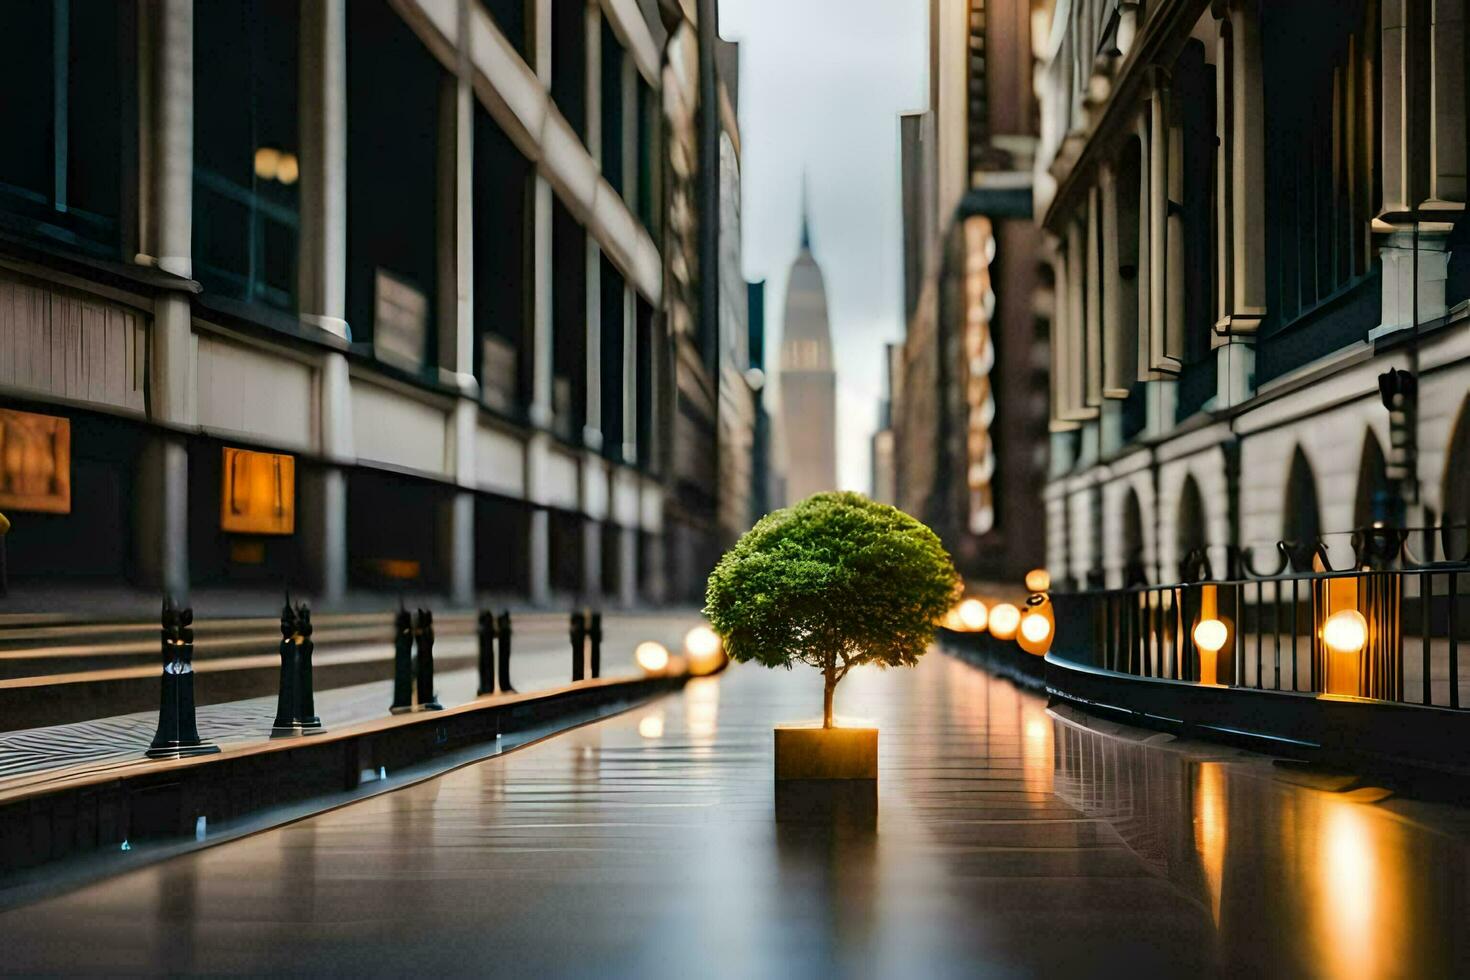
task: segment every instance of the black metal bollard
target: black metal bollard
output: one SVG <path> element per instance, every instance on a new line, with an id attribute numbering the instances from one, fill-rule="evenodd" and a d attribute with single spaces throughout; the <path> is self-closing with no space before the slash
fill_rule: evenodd
<path id="1" fill-rule="evenodd" d="M 601 646 L 602 638 L 602 619 L 600 611 L 592 611 L 590 615 L 588 634 L 590 642 L 590 676 L 595 679 L 600 677 Z"/>
<path id="2" fill-rule="evenodd" d="M 501 693 L 515 693 L 515 689 L 511 681 L 509 672 L 511 653 L 512 624 L 510 612 L 506 610 L 499 615 L 497 623 L 499 671 L 498 672 Z"/>
<path id="3" fill-rule="evenodd" d="M 297 627 L 296 613 L 288 599 L 281 612 L 280 621 L 281 640 L 279 645 L 280 669 L 277 713 L 272 728 L 272 737 L 298 734 L 298 709 L 299 699 L 297 694 L 299 649 L 296 641 Z"/>
<path id="4" fill-rule="evenodd" d="M 431 611 L 420 608 L 415 626 L 417 649 L 417 697 L 419 710 L 442 710 L 442 705 L 438 702 L 434 689 L 433 649 L 435 637 L 433 628 Z"/>
<path id="5" fill-rule="evenodd" d="M 219 746 L 201 740 L 197 730 L 192 661 L 193 648 L 192 609 L 178 609 L 171 600 L 165 600 L 161 618 L 161 647 L 163 662 L 159 722 L 153 742 L 145 754 L 150 758 L 178 758 L 219 752 Z"/>
<path id="6" fill-rule="evenodd" d="M 314 705 L 314 685 L 312 655 L 314 651 L 313 630 L 309 607 L 304 601 L 296 607 L 296 634 L 298 679 L 297 684 L 298 712 L 297 717 L 302 728 L 313 729 L 313 734 L 322 732 L 321 719 L 316 715 Z"/>
<path id="7" fill-rule="evenodd" d="M 574 611 L 570 617 L 570 636 L 572 651 L 572 679 L 573 683 L 583 681 L 585 674 L 585 659 L 586 617 L 582 611 Z"/>
<path id="8" fill-rule="evenodd" d="M 497 624 L 493 612 L 485 611 L 480 613 L 478 621 L 478 658 L 479 680 L 477 695 L 482 696 L 495 694 L 495 648 L 497 636 Z"/>
<path id="9" fill-rule="evenodd" d="M 406 609 L 401 608 L 395 619 L 395 630 L 394 643 L 395 653 L 394 696 L 390 711 L 395 714 L 410 712 L 413 708 L 413 665 L 412 660 L 414 641 L 413 625 L 411 616 Z"/>

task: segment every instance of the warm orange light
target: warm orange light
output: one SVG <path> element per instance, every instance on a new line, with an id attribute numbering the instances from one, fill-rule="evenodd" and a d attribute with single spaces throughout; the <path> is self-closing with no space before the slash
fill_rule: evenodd
<path id="1" fill-rule="evenodd" d="M 1228 638 L 1228 629 L 1224 623 L 1217 619 L 1207 618 L 1197 623 L 1193 631 L 1193 637 L 1196 645 L 1200 650 L 1215 654 L 1224 647 Z"/>
<path id="2" fill-rule="evenodd" d="M 1001 640 L 1010 640 L 1015 637 L 1020 623 L 1021 616 L 1018 608 L 1009 603 L 1000 603 L 991 609 L 989 613 L 989 630 L 992 635 Z"/>
<path id="3" fill-rule="evenodd" d="M 299 177 L 299 163 L 297 157 L 290 153 L 283 153 L 281 157 L 276 172 L 276 179 L 285 185 L 293 185 Z"/>
<path id="4" fill-rule="evenodd" d="M 418 578 L 421 572 L 421 565 L 419 561 L 403 559 L 372 559 L 367 563 L 384 577 L 395 580 L 413 580 Z"/>
<path id="5" fill-rule="evenodd" d="M 223 451 L 222 475 L 221 528 L 224 532 L 275 535 L 289 535 L 294 533 L 294 500 L 295 486 L 294 457 L 290 455 L 257 452 L 225 447 Z"/>
<path id="6" fill-rule="evenodd" d="M 975 598 L 970 598 L 962 601 L 957 610 L 959 622 L 963 629 L 976 632 L 985 630 L 988 619 L 988 610 L 984 602 Z"/>
<path id="7" fill-rule="evenodd" d="M 1045 615 L 1030 611 L 1020 621 L 1018 643 L 1028 652 L 1036 654 L 1044 653 L 1052 632 L 1052 625 Z"/>
<path id="8" fill-rule="evenodd" d="M 0 507 L 17 511 L 67 514 L 71 509 L 70 425 L 68 419 L 0 408 Z"/>
<path id="9" fill-rule="evenodd" d="M 646 641 L 639 644 L 635 649 L 635 660 L 644 671 L 651 673 L 658 673 L 667 669 L 670 658 L 669 652 L 663 644 L 652 641 Z"/>
<path id="10" fill-rule="evenodd" d="M 277 178 L 282 158 L 280 151 L 271 147 L 260 147 L 255 151 L 254 160 L 254 170 L 257 177 L 264 180 L 272 180 Z"/>
<path id="11" fill-rule="evenodd" d="M 709 627 L 705 625 L 700 625 L 689 630 L 685 637 L 685 649 L 692 657 L 701 658 L 713 656 L 719 652 L 721 642 L 717 634 Z"/>
<path id="12" fill-rule="evenodd" d="M 1322 640 L 1333 653 L 1357 655 L 1367 643 L 1368 629 L 1365 617 L 1355 609 L 1346 609 L 1337 612 L 1330 616 L 1323 625 Z"/>
<path id="13" fill-rule="evenodd" d="M 639 735 L 646 739 L 654 739 L 661 738 L 664 733 L 664 720 L 661 714 L 650 714 L 641 719 L 638 726 Z"/>
<path id="14" fill-rule="evenodd" d="M 1028 591 L 1034 593 L 1047 592 L 1050 588 L 1051 582 L 1049 572 L 1041 567 L 1028 572 L 1025 577 L 1025 585 Z"/>

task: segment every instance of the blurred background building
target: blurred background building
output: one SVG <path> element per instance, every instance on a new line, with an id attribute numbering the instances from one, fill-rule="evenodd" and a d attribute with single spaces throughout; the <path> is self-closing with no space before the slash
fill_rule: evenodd
<path id="1" fill-rule="evenodd" d="M 0 9 L 0 82 L 7 92 L 0 166 L 0 505 L 12 519 L 8 566 L 18 592 L 33 599 L 113 582 L 185 596 L 193 589 L 295 589 L 334 603 L 357 591 L 436 592 L 465 605 L 484 593 L 541 602 L 561 595 L 624 601 L 694 597 L 720 546 L 752 508 L 749 476 L 726 487 L 721 472 L 752 473 L 756 414 L 746 377 L 746 289 L 739 277 L 739 142 L 734 51 L 720 49 L 714 1 L 594 0 L 37 0 Z"/>
<path id="2" fill-rule="evenodd" d="M 891 426 L 892 464 L 892 492 L 899 506 L 930 524 L 945 542 L 963 575 L 971 581 L 1018 581 L 1029 568 L 1042 564 L 1045 516 L 1038 491 L 1044 480 L 1047 420 L 1046 335 L 1034 303 L 1042 269 L 1032 209 L 1032 174 L 1037 125 L 1032 75 L 1032 10 L 1029 0 L 930 0 L 929 108 L 899 117 L 906 334 L 898 360 L 888 373 Z M 888 492 L 875 477 L 874 492 Z"/>
<path id="3" fill-rule="evenodd" d="M 1177 581 L 1190 556 L 1204 556 L 1214 576 L 1236 575 L 1243 548 L 1272 568 L 1276 541 L 1325 542 L 1333 568 L 1353 563 L 1349 532 L 1373 522 L 1443 530 L 1410 538 L 1424 560 L 1465 555 L 1470 505 L 1470 230 L 1466 221 L 1466 40 L 1464 3 L 1299 0 L 1295 2 L 1152 0 L 1148 2 L 1046 3 L 1036 13 L 1041 137 L 1036 158 L 1036 207 L 1052 266 L 1051 467 L 1046 487 L 1049 564 L 1055 580 L 1090 586 Z"/>
<path id="4" fill-rule="evenodd" d="M 780 384 L 781 433 L 784 444 L 785 504 L 795 504 L 814 493 L 837 489 L 836 383 L 826 291 L 822 271 L 813 254 L 804 190 L 800 248 L 789 275 L 783 323 Z"/>

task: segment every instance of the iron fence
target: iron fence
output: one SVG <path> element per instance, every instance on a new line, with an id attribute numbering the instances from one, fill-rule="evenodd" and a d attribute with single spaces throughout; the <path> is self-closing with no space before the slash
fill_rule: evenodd
<path id="1" fill-rule="evenodd" d="M 1232 577 L 1213 579 L 1203 555 L 1196 553 L 1182 563 L 1180 583 L 1053 595 L 1058 629 L 1052 653 L 1065 659 L 1134 676 L 1264 690 L 1353 696 L 1454 709 L 1470 708 L 1470 674 L 1461 663 L 1461 651 L 1470 646 L 1470 560 L 1418 562 L 1408 548 L 1406 533 L 1376 528 L 1354 535 L 1355 562 L 1346 570 L 1330 569 L 1325 547 L 1278 542 L 1279 567 L 1258 575 L 1248 552 L 1231 556 Z"/>

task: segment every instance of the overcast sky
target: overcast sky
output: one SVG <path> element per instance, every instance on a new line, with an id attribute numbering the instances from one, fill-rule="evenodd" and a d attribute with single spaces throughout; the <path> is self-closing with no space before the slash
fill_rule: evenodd
<path id="1" fill-rule="evenodd" d="M 741 44 L 739 111 L 742 147 L 742 229 L 746 278 L 767 280 L 767 364 L 775 368 L 788 270 L 799 246 L 802 171 L 808 174 L 813 250 L 825 276 L 838 375 L 839 479 L 843 488 L 869 491 L 869 441 L 876 424 L 881 385 L 883 342 L 902 339 L 901 228 L 897 144 L 898 112 L 924 108 L 927 98 L 927 3 L 923 0 L 719 0 L 720 34 Z"/>

